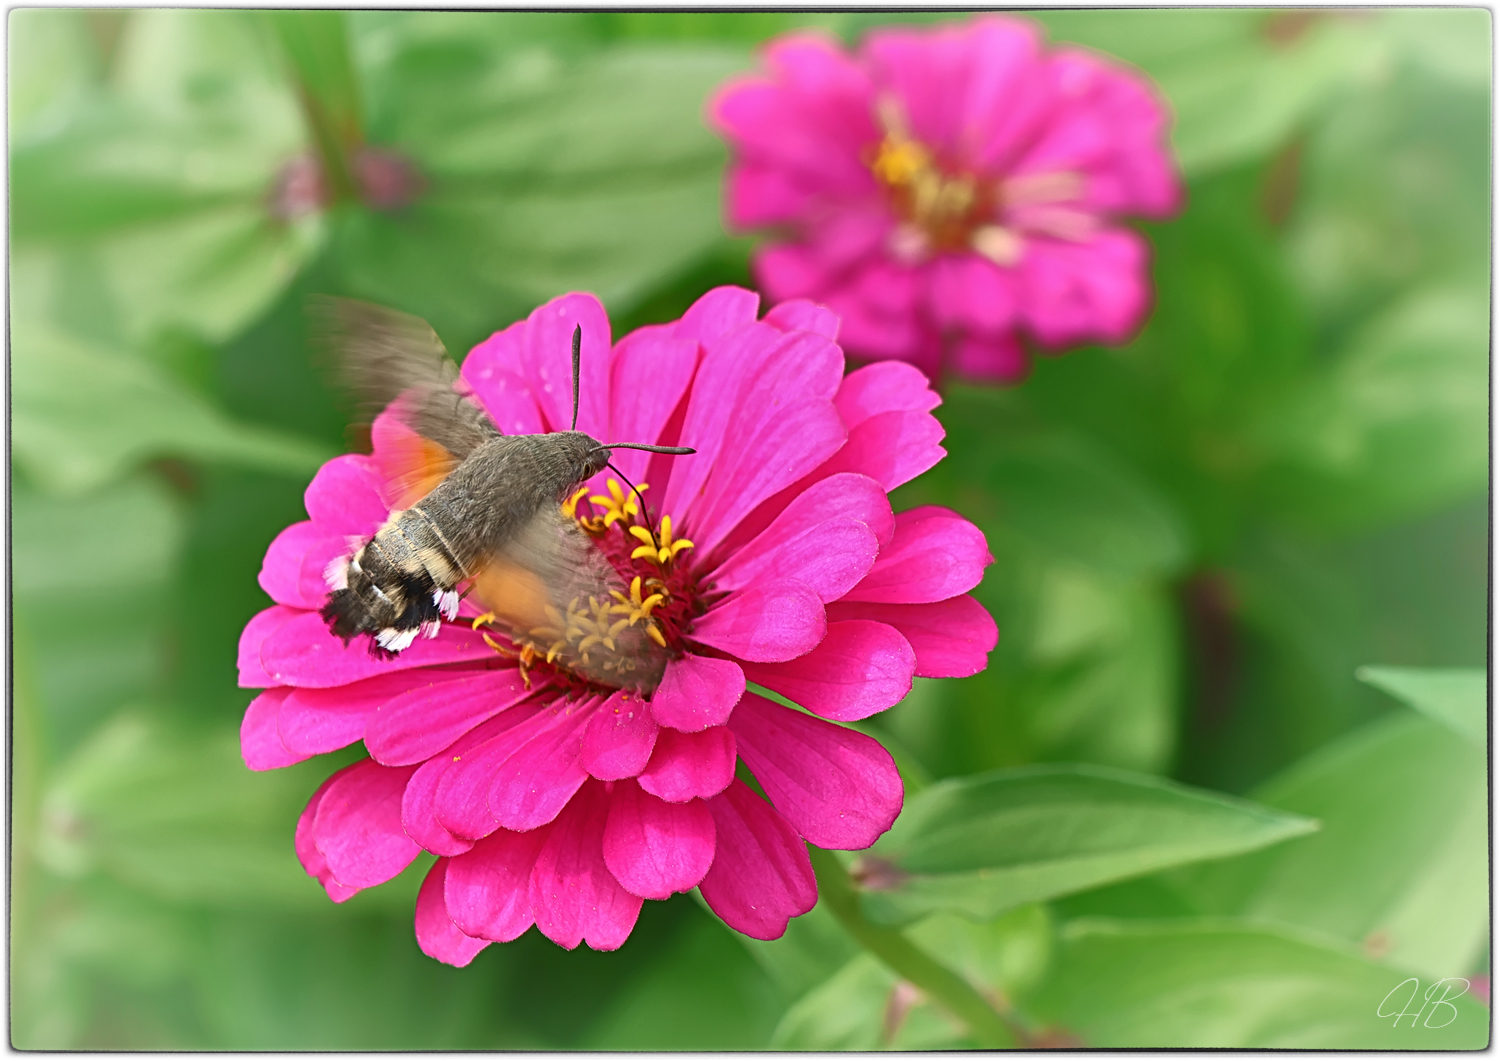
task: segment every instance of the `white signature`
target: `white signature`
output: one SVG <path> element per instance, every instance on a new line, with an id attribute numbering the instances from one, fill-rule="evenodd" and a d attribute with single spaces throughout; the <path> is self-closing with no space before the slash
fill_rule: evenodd
<path id="1" fill-rule="evenodd" d="M 1393 1017 L 1393 1028 L 1404 1018 L 1411 1017 L 1411 1028 L 1416 1028 L 1418 1019 L 1425 1010 L 1428 1014 L 1421 1026 L 1434 1029 L 1445 1027 L 1458 1017 L 1458 1010 L 1450 1000 L 1461 996 L 1469 989 L 1470 981 L 1463 978 L 1455 977 L 1440 980 L 1432 984 L 1422 996 L 1422 1001 L 1415 1012 L 1408 1009 L 1416 999 L 1421 984 L 1417 978 L 1407 979 L 1391 990 L 1377 1008 L 1377 1016 L 1383 1018 Z M 1387 1003 L 1410 984 L 1410 990 L 1399 1012 L 1387 1011 Z M 1431 1022 L 1441 1012 L 1446 1018 L 1435 1024 Z"/>

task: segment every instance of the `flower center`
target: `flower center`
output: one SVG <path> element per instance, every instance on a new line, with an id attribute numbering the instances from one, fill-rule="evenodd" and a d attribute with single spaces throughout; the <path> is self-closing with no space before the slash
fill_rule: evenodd
<path id="1" fill-rule="evenodd" d="M 499 624 L 493 612 L 478 618 L 473 626 L 489 625 L 508 636 L 515 649 L 509 649 L 484 636 L 497 651 L 518 654 L 524 675 L 533 667 L 547 667 L 561 683 L 650 692 L 660 681 L 667 662 L 685 651 L 684 635 L 699 610 L 696 584 L 680 556 L 694 547 L 691 541 L 673 537 L 671 516 L 662 515 L 659 526 L 652 526 L 642 512 L 639 495 L 649 488 L 643 482 L 636 492 L 627 492 L 610 478 L 607 496 L 589 495 L 585 486 L 561 504 L 562 514 L 575 522 L 604 560 L 604 576 L 591 590 L 574 596 L 562 610 L 551 604 L 543 605 L 546 621 L 520 629 Z"/>
<path id="2" fill-rule="evenodd" d="M 926 253 L 968 250 L 975 230 L 991 221 L 997 205 L 994 183 L 980 180 L 975 174 L 945 172 L 925 145 L 897 133 L 888 133 L 881 142 L 870 166 L 898 217 L 909 227 L 906 242 L 915 244 L 913 237 L 919 237 L 922 244 L 911 249 Z"/>
<path id="3" fill-rule="evenodd" d="M 1017 264 L 1023 251 L 1022 233 L 1037 233 L 1070 240 L 1088 239 L 1097 228 L 1097 219 L 1088 211 L 1068 202 L 1081 198 L 1085 182 L 1077 172 L 1054 172 L 990 179 L 939 159 L 932 150 L 913 136 L 896 99 L 886 95 L 877 102 L 876 117 L 885 134 L 867 163 L 900 221 L 889 240 L 889 250 L 899 260 L 913 265 L 940 253 L 974 251 L 1005 267 Z"/>

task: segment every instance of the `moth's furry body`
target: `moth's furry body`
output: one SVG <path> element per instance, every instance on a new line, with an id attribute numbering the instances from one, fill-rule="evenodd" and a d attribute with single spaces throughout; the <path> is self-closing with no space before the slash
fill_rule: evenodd
<path id="1" fill-rule="evenodd" d="M 409 465 L 387 479 L 404 503 L 353 556 L 332 562 L 325 574 L 331 593 L 321 613 L 333 632 L 347 643 L 357 635 L 370 634 L 372 653 L 402 652 L 422 633 L 435 637 L 442 621 L 456 619 L 459 603 L 458 584 L 469 580 L 489 609 L 523 636 L 582 599 L 608 599 L 620 580 L 573 520 L 563 518 L 559 505 L 578 485 L 607 467 L 611 447 L 577 430 L 505 437 L 470 395 L 436 335 L 421 319 L 359 302 L 325 298 L 313 307 L 323 341 L 334 357 L 343 382 L 361 397 L 368 413 L 385 409 L 415 434 Z M 573 350 L 575 419 L 581 330 L 575 329 Z M 689 449 L 620 443 L 657 452 L 685 454 Z"/>
<path id="2" fill-rule="evenodd" d="M 609 452 L 584 432 L 569 431 L 543 435 L 495 436 L 480 445 L 426 496 L 403 511 L 393 512 L 371 541 L 349 559 L 342 587 L 335 589 L 322 612 L 335 634 L 347 640 L 361 633 L 373 634 L 379 647 L 394 652 L 407 647 L 423 628 L 435 634 L 439 618 L 453 619 L 457 612 L 456 585 L 506 554 L 517 566 L 553 568 L 579 559 L 566 555 L 577 550 L 531 530 L 542 513 L 552 512 L 575 486 L 603 469 Z M 548 570 L 543 577 L 549 586 L 571 581 L 560 570 Z M 563 521 L 542 517 L 542 525 L 563 528 Z"/>

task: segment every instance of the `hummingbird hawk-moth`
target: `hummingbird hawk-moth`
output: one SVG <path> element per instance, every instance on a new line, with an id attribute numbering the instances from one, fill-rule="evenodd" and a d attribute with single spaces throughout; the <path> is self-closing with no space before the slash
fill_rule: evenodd
<path id="1" fill-rule="evenodd" d="M 601 442 L 577 429 L 581 327 L 575 327 L 572 342 L 573 424 L 567 432 L 505 436 L 463 386 L 456 367 L 431 327 L 420 318 L 353 300 L 323 299 L 314 306 L 316 327 L 344 382 L 372 410 L 386 408 L 413 436 L 387 486 L 397 505 L 373 537 L 348 557 L 332 561 L 325 574 L 331 592 L 320 614 L 345 645 L 359 635 L 369 635 L 372 654 L 391 655 L 405 650 L 420 635 L 435 637 L 443 621 L 457 619 L 461 592 L 476 592 L 490 615 L 518 632 L 544 626 L 578 600 L 606 599 L 621 580 L 575 522 L 562 514 L 561 503 L 579 485 L 608 466 L 611 449 L 629 448 L 676 455 L 693 454 L 692 448 Z"/>

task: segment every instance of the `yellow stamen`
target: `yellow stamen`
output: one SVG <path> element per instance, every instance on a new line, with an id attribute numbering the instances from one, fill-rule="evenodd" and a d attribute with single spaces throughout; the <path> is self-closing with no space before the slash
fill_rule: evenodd
<path id="1" fill-rule="evenodd" d="M 602 526 L 606 528 L 616 522 L 628 525 L 632 517 L 638 515 L 640 510 L 637 501 L 637 494 L 649 489 L 649 484 L 642 483 L 633 491 L 627 494 L 613 478 L 607 480 L 606 485 L 610 496 L 590 496 L 590 502 L 605 509 Z"/>
<path id="2" fill-rule="evenodd" d="M 576 507 L 580 499 L 588 493 L 588 486 L 582 486 L 562 503 L 561 509 L 564 516 L 571 519 L 575 517 Z"/>
<path id="3" fill-rule="evenodd" d="M 681 552 L 694 547 L 694 543 L 685 539 L 674 542 L 672 538 L 671 521 L 670 515 L 663 515 L 661 522 L 661 529 L 658 539 L 654 539 L 648 529 L 638 526 L 631 526 L 629 530 L 632 536 L 643 543 L 630 554 L 632 559 L 643 558 L 651 560 L 661 566 L 665 566 Z"/>

